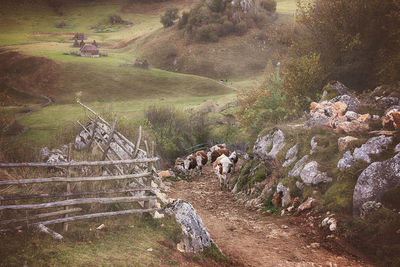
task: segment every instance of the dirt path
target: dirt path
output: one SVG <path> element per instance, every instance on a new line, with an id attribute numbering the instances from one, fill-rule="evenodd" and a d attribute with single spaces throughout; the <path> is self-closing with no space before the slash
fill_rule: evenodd
<path id="1" fill-rule="evenodd" d="M 299 225 L 295 218 L 289 217 L 268 216 L 263 213 L 246 209 L 243 204 L 236 201 L 232 193 L 219 191 L 218 182 L 210 167 L 206 167 L 202 177 L 195 177 L 192 182 L 183 181 L 175 182 L 171 188 L 170 197 L 183 199 L 191 203 L 201 217 L 212 238 L 220 248 L 222 252 L 234 261 L 234 265 L 255 266 L 372 266 L 347 253 L 342 253 L 320 247 L 315 249 L 310 247 L 312 239 Z"/>

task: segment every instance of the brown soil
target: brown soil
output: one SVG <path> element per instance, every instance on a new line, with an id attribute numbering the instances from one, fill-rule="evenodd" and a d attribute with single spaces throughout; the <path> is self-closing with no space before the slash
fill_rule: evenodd
<path id="1" fill-rule="evenodd" d="M 301 221 L 308 219 L 304 217 L 274 216 L 265 214 L 261 212 L 247 209 L 243 204 L 235 200 L 235 195 L 229 192 L 220 192 L 217 179 L 210 167 L 206 167 L 202 177 L 196 176 L 191 182 L 185 181 L 174 182 L 170 192 L 170 197 L 183 199 L 191 203 L 201 217 L 212 238 L 226 256 L 233 261 L 232 266 L 372 266 L 364 260 L 354 255 L 352 248 L 344 246 L 337 241 L 328 241 L 320 232 L 317 227 L 302 226 Z M 311 243 L 316 242 L 322 245 L 318 248 L 311 248 Z"/>

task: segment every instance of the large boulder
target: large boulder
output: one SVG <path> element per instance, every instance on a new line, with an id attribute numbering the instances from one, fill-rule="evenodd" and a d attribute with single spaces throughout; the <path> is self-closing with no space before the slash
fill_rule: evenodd
<path id="1" fill-rule="evenodd" d="M 300 174 L 300 177 L 305 184 L 309 184 L 316 185 L 320 183 L 332 182 L 331 181 L 333 180 L 324 172 L 322 172 L 318 170 L 318 164 L 316 161 L 312 161 L 304 166 L 304 167 Z"/>
<path id="2" fill-rule="evenodd" d="M 181 243 L 177 245 L 182 251 L 189 252 L 198 252 L 203 251 L 203 249 L 211 246 L 213 242 L 203 223 L 201 218 L 197 214 L 193 206 L 189 203 L 183 200 L 177 199 L 170 204 L 166 207 L 165 212 L 170 215 L 174 215 L 177 222 L 181 227 L 183 236 Z"/>
<path id="3" fill-rule="evenodd" d="M 284 134 L 281 130 L 277 129 L 272 135 L 268 134 L 269 135 L 260 136 L 257 140 L 253 148 L 253 151 L 260 159 L 268 161 L 266 160 L 276 159 L 276 156 L 279 152 L 285 145 L 285 138 Z"/>
<path id="4" fill-rule="evenodd" d="M 356 184 L 353 195 L 353 211 L 354 215 L 360 215 L 362 206 L 369 201 L 373 201 L 378 202 L 382 200 L 384 194 L 391 189 L 395 188 L 400 186 L 400 153 L 399 153 L 390 159 L 382 162 L 374 162 L 363 171 L 359 177 Z"/>
<path id="5" fill-rule="evenodd" d="M 353 120 L 351 121 L 339 121 L 335 124 L 335 128 L 336 127 L 334 131 L 339 134 L 341 133 L 350 134 L 358 134 L 367 132 L 370 130 L 369 125 L 369 124 L 365 122 L 361 122 L 358 120 Z"/>

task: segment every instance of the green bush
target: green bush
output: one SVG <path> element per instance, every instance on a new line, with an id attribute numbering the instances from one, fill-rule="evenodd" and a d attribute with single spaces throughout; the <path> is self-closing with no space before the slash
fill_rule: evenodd
<path id="1" fill-rule="evenodd" d="M 199 114 L 191 115 L 185 112 L 176 109 L 172 107 L 158 106 L 154 106 L 145 111 L 145 117 L 147 124 L 146 128 L 154 139 L 157 145 L 157 151 L 165 161 L 173 162 L 178 157 L 186 154 L 185 149 L 200 143 L 206 143 L 209 139 L 209 135 L 208 124 L 203 114 Z"/>
<path id="2" fill-rule="evenodd" d="M 327 78 L 326 70 L 320 60 L 320 55 L 314 53 L 310 53 L 300 57 L 294 58 L 289 58 L 285 63 L 283 71 L 285 78 L 283 84 L 283 89 L 288 97 L 292 100 L 297 98 L 302 108 L 307 108 L 312 100 L 316 100 L 321 89 L 326 82 L 328 77 Z"/>
<path id="3" fill-rule="evenodd" d="M 168 8 L 162 16 L 161 15 L 160 21 L 163 25 L 165 29 L 166 28 L 169 27 L 173 25 L 175 20 L 179 18 L 178 15 L 178 11 L 180 11 L 176 8 Z"/>

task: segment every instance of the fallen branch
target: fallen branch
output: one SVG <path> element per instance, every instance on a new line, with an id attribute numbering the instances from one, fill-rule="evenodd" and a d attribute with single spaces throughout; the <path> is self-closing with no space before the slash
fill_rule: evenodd
<path id="1" fill-rule="evenodd" d="M 63 236 L 56 232 L 48 228 L 42 224 L 35 224 L 34 227 L 38 232 L 42 232 L 50 235 L 54 238 L 61 241 L 63 240 Z M 71 216 L 70 218 L 72 218 Z"/>

